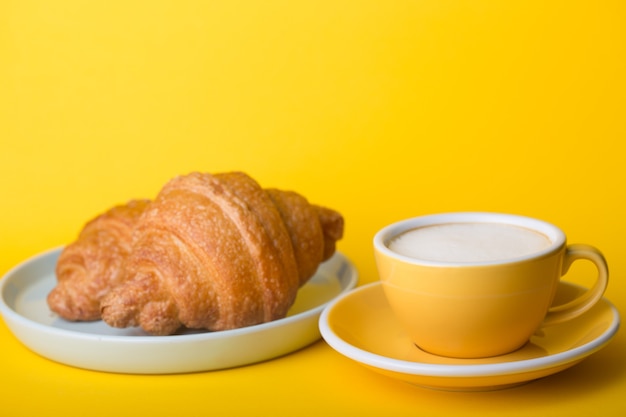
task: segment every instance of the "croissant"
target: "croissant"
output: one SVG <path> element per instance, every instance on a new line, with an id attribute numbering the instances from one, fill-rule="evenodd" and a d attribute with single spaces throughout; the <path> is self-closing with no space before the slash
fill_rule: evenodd
<path id="1" fill-rule="evenodd" d="M 91 321 L 100 319 L 100 300 L 112 288 L 119 284 L 121 277 L 121 268 L 130 251 L 132 231 L 137 220 L 148 205 L 148 200 L 133 200 L 126 204 L 114 207 L 88 222 L 83 228 L 76 241 L 65 247 L 61 253 L 56 266 L 57 286 L 47 295 L 47 302 L 51 310 L 63 318 L 74 321 Z"/>
<path id="2" fill-rule="evenodd" d="M 243 327 L 283 318 L 294 301 L 299 288 L 313 276 L 320 263 L 334 254 L 336 242 L 343 236 L 344 220 L 336 211 L 311 204 L 302 196 L 294 192 L 261 188 L 257 182 L 243 172 L 221 174 L 193 173 L 170 180 L 142 215 L 133 232 L 133 246 L 125 265 L 123 283 L 107 294 L 101 301 L 101 318 L 112 327 L 139 326 L 148 333 L 156 335 L 170 335 L 182 327 L 216 331 Z"/>

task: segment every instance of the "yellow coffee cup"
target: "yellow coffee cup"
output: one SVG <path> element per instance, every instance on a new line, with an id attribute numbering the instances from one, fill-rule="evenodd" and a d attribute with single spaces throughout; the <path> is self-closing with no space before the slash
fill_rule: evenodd
<path id="1" fill-rule="evenodd" d="M 394 314 L 418 347 L 433 354 L 461 358 L 477 358 L 495 356 L 511 352 L 523 346 L 540 327 L 564 322 L 582 314 L 600 300 L 608 285 L 608 266 L 601 252 L 592 246 L 579 244 L 568 245 L 564 233 L 557 227 L 541 220 L 510 214 L 475 212 L 461 212 L 422 216 L 397 222 L 381 229 L 374 237 L 375 259 L 385 295 Z M 580 259 L 586 259 L 594 263 L 598 272 L 594 286 L 580 296 L 564 305 L 552 306 L 553 300 L 560 280 L 574 261 Z"/>

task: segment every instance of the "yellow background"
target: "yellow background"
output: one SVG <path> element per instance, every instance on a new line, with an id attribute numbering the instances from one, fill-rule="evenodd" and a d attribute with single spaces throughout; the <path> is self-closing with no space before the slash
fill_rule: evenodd
<path id="1" fill-rule="evenodd" d="M 406 217 L 437 212 L 463 210 L 505 211 L 538 217 L 563 227 L 571 242 L 591 243 L 605 252 L 612 277 L 606 296 L 621 310 L 626 312 L 626 283 L 624 183 L 626 179 L 623 144 L 626 134 L 626 5 L 619 0 L 575 1 L 344 1 L 340 0 L 262 1 L 83 1 L 3 0 L 0 5 L 0 275 L 34 254 L 72 241 L 85 221 L 112 205 L 137 197 L 152 197 L 169 178 L 195 170 L 213 172 L 244 170 L 265 186 L 297 190 L 314 202 L 341 210 L 346 219 L 346 234 L 339 247 L 359 268 L 361 284 L 377 280 L 371 245 L 372 236 L 381 226 Z M 336 353 L 322 341 L 292 355 L 249 367 L 190 375 L 142 376 L 107 374 L 71 368 L 39 357 L 21 346 L 0 320 L 0 415 L 53 415 L 138 415 L 267 415 L 616 415 L 626 410 L 626 341 L 622 333 L 605 349 L 568 371 L 514 389 L 487 393 L 447 393 L 413 387 L 368 370 Z M 581 283 L 591 282 L 585 266 L 578 266 L 569 278 Z"/>

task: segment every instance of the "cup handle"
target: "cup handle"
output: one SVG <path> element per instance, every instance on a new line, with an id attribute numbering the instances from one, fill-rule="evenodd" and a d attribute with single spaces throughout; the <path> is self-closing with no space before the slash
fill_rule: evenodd
<path id="1" fill-rule="evenodd" d="M 566 273 L 575 260 L 586 259 L 594 263 L 597 269 L 598 273 L 597 279 L 593 287 L 573 300 L 561 305 L 550 307 L 543 323 L 544 326 L 561 323 L 576 317 L 587 311 L 601 299 L 608 285 L 608 266 L 604 257 L 600 251 L 592 246 L 581 244 L 572 244 L 567 247 L 563 261 L 562 276 Z"/>

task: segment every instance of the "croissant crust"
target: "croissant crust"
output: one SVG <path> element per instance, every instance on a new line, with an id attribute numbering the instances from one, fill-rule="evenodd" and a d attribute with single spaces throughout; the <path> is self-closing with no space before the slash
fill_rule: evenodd
<path id="1" fill-rule="evenodd" d="M 89 221 L 84 227 L 76 241 L 66 247 L 61 253 L 56 265 L 57 286 L 47 295 L 47 302 L 51 310 L 67 320 L 78 321 L 90 321 L 100 319 L 100 301 L 102 297 L 121 282 L 121 269 L 131 249 L 131 238 L 135 223 L 148 205 L 148 200 L 133 200 L 126 204 L 117 206 Z"/>
<path id="2" fill-rule="evenodd" d="M 343 236 L 343 216 L 333 210 L 310 204 L 304 197 L 294 192 L 262 188 L 249 176 L 239 171 L 221 174 L 195 173 L 174 178 L 164 186 L 154 201 L 147 206 L 133 228 L 131 248 L 120 271 L 121 282 L 100 300 L 101 319 L 113 327 L 140 326 L 149 333 L 157 335 L 172 334 L 180 327 L 223 330 L 248 326 L 284 317 L 294 301 L 299 287 L 312 277 L 320 264 L 334 254 L 336 241 Z"/>

